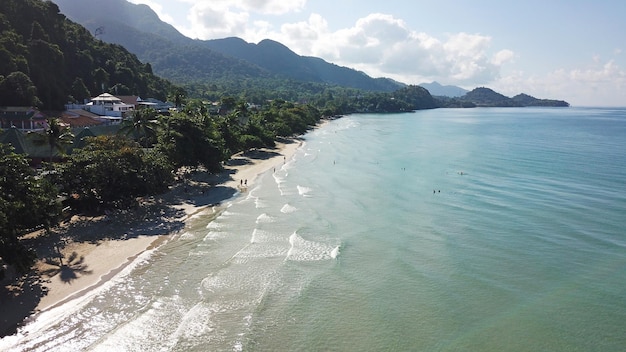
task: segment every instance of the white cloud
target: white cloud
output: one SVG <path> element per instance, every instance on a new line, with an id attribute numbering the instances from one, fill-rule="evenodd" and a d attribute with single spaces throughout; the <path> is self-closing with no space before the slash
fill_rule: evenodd
<path id="1" fill-rule="evenodd" d="M 271 14 L 275 15 L 288 13 L 290 12 L 299 11 L 303 9 L 306 3 L 306 0 L 288 0 L 290 1 L 282 0 L 241 0 L 238 6 L 243 9 L 249 11 L 254 11 L 266 14 Z M 231 4 L 234 1 L 228 0 L 227 3 Z"/>
<path id="2" fill-rule="evenodd" d="M 235 36 L 248 40 L 258 41 L 267 37 L 259 37 L 266 33 L 270 33 L 272 27 L 268 21 L 250 19 L 257 14 L 266 15 L 279 15 L 287 13 L 300 11 L 306 5 L 306 0 L 236 0 L 177 0 L 186 3 L 191 4 L 187 17 L 188 22 L 186 26 L 177 26 L 178 30 L 189 37 L 203 39 L 214 39 Z M 133 0 L 137 1 L 151 1 L 149 0 Z"/>
<path id="3" fill-rule="evenodd" d="M 173 25 L 175 24 L 175 20 L 168 14 L 164 11 L 162 6 L 159 4 L 153 1 L 149 0 L 128 0 L 131 2 L 137 4 L 144 4 L 149 6 L 158 16 L 161 20 L 168 23 Z"/>
<path id="4" fill-rule="evenodd" d="M 199 2 L 191 7 L 188 15 L 188 19 L 191 27 L 183 30 L 185 34 L 195 38 L 207 39 L 214 38 L 221 38 L 233 36 L 241 36 L 246 33 L 249 19 L 249 13 L 244 11 L 234 11 L 229 7 L 220 7 L 215 4 L 207 2 Z"/>
<path id="5" fill-rule="evenodd" d="M 590 66 L 584 69 L 557 69 L 543 76 L 533 75 L 528 76 L 521 72 L 515 72 L 492 84 L 492 88 L 506 95 L 512 96 L 523 92 L 539 98 L 549 98 L 567 100 L 571 105 L 584 106 L 626 106 L 626 71 L 612 60 L 604 62 L 597 62 L 598 58 L 592 58 Z"/>
<path id="6" fill-rule="evenodd" d="M 480 85 L 496 79 L 499 75 L 501 66 L 512 59 L 514 55 L 512 51 L 504 49 L 492 55 L 491 37 L 477 34 L 459 33 L 440 38 L 411 30 L 404 21 L 388 14 L 374 13 L 357 20 L 352 26 L 331 31 L 326 20 L 319 14 L 310 14 L 307 20 L 283 24 L 277 29 L 269 22 L 273 15 L 303 10 L 307 0 L 241 0 L 237 1 L 227 0 L 177 0 L 193 4 L 188 13 L 188 27 L 178 29 L 192 38 L 212 39 L 236 36 L 250 42 L 258 42 L 264 39 L 272 39 L 282 43 L 300 55 L 315 56 L 336 64 L 355 68 L 375 77 L 385 76 L 409 83 L 419 83 L 432 80 L 442 81 L 451 84 L 469 84 Z"/>
<path id="7" fill-rule="evenodd" d="M 492 63 L 496 65 L 500 66 L 503 64 L 513 60 L 516 54 L 512 51 L 507 49 L 505 49 L 496 53 L 492 59 Z"/>
<path id="8" fill-rule="evenodd" d="M 319 15 L 311 15 L 308 21 L 282 25 L 280 33 L 271 33 L 274 39 L 283 43 L 299 54 L 317 56 L 337 64 L 355 68 L 374 76 L 384 76 L 410 83 L 420 83 L 426 80 L 437 80 L 455 84 L 481 84 L 491 81 L 499 76 L 500 66 L 514 58 L 514 52 L 504 49 L 490 57 L 491 38 L 477 34 L 459 33 L 440 39 L 424 33 L 419 33 L 408 28 L 405 22 L 390 15 L 376 13 L 357 20 L 353 26 L 332 32 L 328 30 L 328 23 Z"/>

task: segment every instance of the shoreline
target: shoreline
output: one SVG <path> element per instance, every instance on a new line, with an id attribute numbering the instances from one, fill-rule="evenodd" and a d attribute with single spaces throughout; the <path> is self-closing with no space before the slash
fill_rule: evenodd
<path id="1" fill-rule="evenodd" d="M 184 229 L 188 220 L 209 208 L 217 215 L 216 207 L 246 191 L 259 175 L 286 162 L 304 142 L 299 138 L 289 138 L 276 143 L 274 148 L 257 149 L 235 154 L 225 163 L 223 171 L 218 174 L 210 174 L 200 171 L 191 172 L 182 182 L 173 186 L 164 194 L 143 199 L 136 209 L 93 217 L 76 215 L 45 236 L 41 231 L 27 235 L 25 239 L 36 249 L 39 258 L 35 266 L 34 273 L 10 285 L 6 285 L 9 278 L 0 283 L 0 309 L 3 313 L 0 319 L 0 338 L 16 334 L 19 328 L 36 320 L 39 314 L 80 298 L 114 278 L 147 251 L 156 249 L 170 240 Z"/>

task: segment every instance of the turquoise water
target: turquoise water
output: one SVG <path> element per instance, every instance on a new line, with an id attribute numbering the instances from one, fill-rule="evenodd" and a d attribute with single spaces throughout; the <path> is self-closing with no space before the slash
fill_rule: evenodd
<path id="1" fill-rule="evenodd" d="M 626 340 L 626 109 L 569 108 L 565 109 L 442 109 L 404 114 L 347 116 L 306 134 L 305 141 L 292 160 L 258 178 L 250 192 L 232 199 L 218 218 L 209 223 L 210 209 L 194 219 L 184 231 L 98 291 L 61 309 L 44 314 L 18 337 L 4 340 L 6 348 L 18 350 L 251 351 L 624 351 Z"/>

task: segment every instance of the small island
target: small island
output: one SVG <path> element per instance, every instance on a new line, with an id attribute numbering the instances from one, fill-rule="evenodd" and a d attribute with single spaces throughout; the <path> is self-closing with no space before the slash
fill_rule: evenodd
<path id="1" fill-rule="evenodd" d="M 453 97 L 437 96 L 441 107 L 452 108 L 490 107 L 570 107 L 569 103 L 563 100 L 541 99 L 536 98 L 527 94 L 522 93 L 510 98 L 485 87 L 479 87 L 459 97 Z"/>

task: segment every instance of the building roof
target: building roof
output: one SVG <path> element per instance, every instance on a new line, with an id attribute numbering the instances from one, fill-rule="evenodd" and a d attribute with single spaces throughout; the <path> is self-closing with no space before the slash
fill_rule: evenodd
<path id="1" fill-rule="evenodd" d="M 73 143 L 70 148 L 70 152 L 74 150 L 72 149 L 78 148 L 82 148 L 86 145 L 87 141 L 85 139 L 89 137 L 94 137 L 96 136 L 92 130 L 88 127 L 85 127 L 77 133 L 76 132 Z"/>
<path id="2" fill-rule="evenodd" d="M 121 99 L 112 95 L 108 93 L 104 93 L 100 95 L 91 99 L 91 101 L 102 102 L 121 102 Z"/>
<path id="3" fill-rule="evenodd" d="M 71 128 L 85 127 L 90 126 L 94 126 L 99 125 L 103 123 L 103 121 L 99 119 L 99 115 L 90 112 L 82 109 L 70 109 L 72 110 L 67 110 L 62 113 L 61 120 L 65 123 L 69 124 Z"/>
<path id="4" fill-rule="evenodd" d="M 117 95 L 116 97 L 120 99 L 123 103 L 130 105 L 136 105 L 143 100 L 139 96 L 135 96 L 133 95 L 129 96 Z"/>
<path id="5" fill-rule="evenodd" d="M 23 106 L 0 106 L 0 118 L 4 119 L 19 120 L 28 120 L 33 119 L 38 120 L 42 120 L 46 118 L 46 116 L 38 110 L 36 108 Z"/>
<path id="6" fill-rule="evenodd" d="M 0 132 L 0 143 L 8 144 L 13 146 L 17 154 L 25 154 L 32 159 L 38 159 L 47 160 L 51 157 L 57 159 L 63 156 L 55 149 L 51 150 L 49 146 L 41 143 L 36 140 L 40 138 L 41 134 L 37 132 L 31 132 L 25 133 L 17 128 L 13 127 Z M 84 147 L 86 143 L 85 138 L 93 136 L 108 135 L 114 135 L 119 129 L 119 125 L 98 125 L 90 128 L 86 127 L 79 129 L 73 129 L 75 136 L 73 144 L 67 146 L 67 152 L 70 153 L 75 149 Z"/>
<path id="7" fill-rule="evenodd" d="M 12 128 L 7 129 L 0 134 L 0 143 L 13 145 L 16 154 L 28 154 L 26 142 L 22 133 L 15 127 L 10 127 Z"/>

